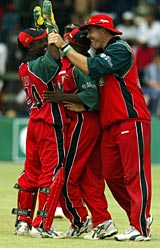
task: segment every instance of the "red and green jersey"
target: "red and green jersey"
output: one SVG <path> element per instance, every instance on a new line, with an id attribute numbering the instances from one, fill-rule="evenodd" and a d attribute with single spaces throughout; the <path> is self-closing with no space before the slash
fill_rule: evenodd
<path id="1" fill-rule="evenodd" d="M 142 92 L 139 81 L 137 69 L 135 59 L 133 55 L 132 51 L 128 44 L 124 41 L 120 40 L 119 36 L 111 39 L 103 52 L 93 58 L 88 58 L 88 63 L 89 73 L 91 78 L 95 79 L 99 78 L 100 104 L 100 115 L 102 127 L 105 128 L 115 123 L 127 120 L 132 119 L 149 122 L 150 121 L 150 117 Z"/>
<path id="2" fill-rule="evenodd" d="M 96 80 L 91 80 L 91 78 L 82 72 L 71 64 L 68 58 L 64 57 L 62 57 L 62 66 L 61 70 L 58 74 L 54 79 L 54 84 L 56 84 L 62 90 L 67 93 L 77 94 L 85 106 L 90 110 L 92 110 L 98 105 L 99 101 L 99 93 Z"/>
<path id="3" fill-rule="evenodd" d="M 48 52 L 45 55 L 21 64 L 18 72 L 24 89 L 26 93 L 26 101 L 29 108 L 30 115 L 30 119 L 37 120 L 43 120 L 48 123 L 57 125 L 62 126 L 66 123 L 66 119 L 64 111 L 63 103 L 57 104 L 58 103 L 47 102 L 43 97 L 43 91 L 48 90 L 55 90 L 52 83 L 52 79 L 56 76 L 59 71 L 61 67 L 61 63 L 57 63 L 51 56 Z"/>

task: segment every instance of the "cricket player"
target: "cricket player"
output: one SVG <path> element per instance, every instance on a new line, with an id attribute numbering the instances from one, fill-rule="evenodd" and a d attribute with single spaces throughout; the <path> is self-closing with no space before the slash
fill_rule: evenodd
<path id="1" fill-rule="evenodd" d="M 91 83 L 91 79 L 71 64 L 65 55 L 62 59 L 62 68 L 58 75 L 53 80 L 55 84 L 59 83 L 61 91 L 56 92 L 44 92 L 44 98 L 49 101 L 57 102 L 68 101 L 65 105 L 68 109 L 72 102 L 83 104 L 83 112 L 77 113 L 66 109 L 66 115 L 70 122 L 67 131 L 67 152 L 65 162 L 65 184 L 62 190 L 61 199 L 63 210 L 66 216 L 71 221 L 71 226 L 65 236 L 73 238 L 80 236 L 83 232 L 88 232 L 92 229 L 92 224 L 88 215 L 87 206 L 90 211 L 94 228 L 98 230 L 95 239 L 103 239 L 111 236 L 117 233 L 117 228 L 114 223 L 108 210 L 108 204 L 104 193 L 105 185 L 102 169 L 102 165 L 100 155 L 101 127 L 99 117 L 98 105 L 99 101 L 99 94 L 96 79 Z M 90 40 L 86 38 L 87 32 L 85 31 L 81 31 L 76 27 L 68 36 L 69 41 L 76 50 L 89 57 Z M 85 235 L 86 240 L 91 235 Z"/>
<path id="2" fill-rule="evenodd" d="M 52 81 L 61 68 L 61 64 L 59 52 L 57 48 L 53 44 L 52 38 L 53 32 L 47 35 L 47 32 L 42 29 L 28 28 L 19 33 L 18 38 L 18 46 L 24 54 L 24 58 L 20 66 L 18 71 L 21 82 L 26 95 L 26 100 L 29 110 L 29 119 L 26 142 L 26 159 L 24 165 L 24 169 L 18 179 L 18 184 L 15 186 L 18 190 L 17 201 L 18 205 L 17 209 L 13 209 L 13 214 L 17 214 L 15 234 L 18 235 L 28 235 L 31 228 L 30 236 L 34 237 L 51 238 L 64 238 L 63 233 L 56 231 L 53 227 L 49 230 L 44 230 L 44 216 L 38 215 L 33 218 L 37 196 L 38 194 L 38 212 L 45 210 L 48 196 L 50 192 L 50 187 L 58 170 L 62 167 L 65 154 L 65 141 L 66 133 L 65 133 L 67 121 L 62 103 L 58 104 L 45 101 L 42 95 L 44 90 L 55 90 Z"/>

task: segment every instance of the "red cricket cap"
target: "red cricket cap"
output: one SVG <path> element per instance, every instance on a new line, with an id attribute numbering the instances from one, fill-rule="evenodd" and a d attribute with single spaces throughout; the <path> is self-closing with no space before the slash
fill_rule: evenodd
<path id="1" fill-rule="evenodd" d="M 79 23 L 69 23 L 71 24 L 67 24 L 64 29 L 64 37 L 68 36 L 69 33 L 73 31 L 73 29 L 78 28 L 81 26 Z"/>
<path id="2" fill-rule="evenodd" d="M 69 33 L 68 36 L 69 42 L 72 44 L 74 44 L 80 47 L 88 49 L 90 48 L 91 42 L 87 37 L 87 31 L 85 30 L 79 30 L 79 28 L 76 28 L 72 30 L 73 31 Z"/>
<path id="3" fill-rule="evenodd" d="M 44 38 L 47 34 L 47 31 L 42 29 L 38 29 L 40 30 L 33 28 L 28 28 L 19 33 L 18 38 L 19 42 L 24 46 L 22 47 L 28 47 L 31 42 L 35 40 L 39 40 Z"/>
<path id="4" fill-rule="evenodd" d="M 117 34 L 121 35 L 122 33 L 122 32 L 116 29 L 115 29 L 112 18 L 111 17 L 104 14 L 98 14 L 91 16 L 91 17 L 88 22 L 89 23 L 87 23 L 83 25 L 79 28 L 81 30 L 88 29 L 89 26 L 99 26 L 111 31 L 116 34 Z"/>

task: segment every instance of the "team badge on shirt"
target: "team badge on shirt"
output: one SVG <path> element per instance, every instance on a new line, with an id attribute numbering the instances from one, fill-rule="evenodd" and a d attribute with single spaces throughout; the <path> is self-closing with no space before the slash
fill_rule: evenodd
<path id="1" fill-rule="evenodd" d="M 29 85 L 29 81 L 28 76 L 25 76 L 21 78 L 22 81 L 24 86 L 25 86 Z"/>
<path id="2" fill-rule="evenodd" d="M 104 79 L 105 78 L 101 77 L 98 83 L 100 85 L 98 86 L 103 86 L 104 84 Z"/>

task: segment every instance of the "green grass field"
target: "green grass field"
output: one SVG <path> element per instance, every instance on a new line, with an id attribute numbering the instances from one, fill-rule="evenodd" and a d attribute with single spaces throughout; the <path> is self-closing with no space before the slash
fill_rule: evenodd
<path id="1" fill-rule="evenodd" d="M 15 215 L 11 215 L 11 211 L 13 207 L 16 207 L 16 201 L 17 191 L 13 189 L 13 185 L 17 182 L 17 178 L 22 170 L 23 166 L 22 164 L 16 164 L 12 163 L 0 162 L 0 228 L 0 248 L 43 248 L 59 247 L 62 248 L 82 248 L 80 247 L 89 248 L 118 248 L 116 247 L 123 248 L 138 247 L 159 248 L 160 246 L 160 188 L 159 181 L 160 173 L 160 165 L 152 166 L 152 179 L 153 185 L 152 210 L 152 214 L 154 218 L 153 223 L 151 227 L 152 238 L 150 242 L 119 242 L 115 241 L 113 237 L 105 240 L 91 241 L 83 239 L 83 236 L 76 239 L 36 239 L 29 237 L 22 237 L 13 235 L 15 219 Z M 120 232 L 122 232 L 128 228 L 128 221 L 126 216 L 124 212 L 117 204 L 113 199 L 109 191 L 106 188 L 106 194 L 108 198 L 109 207 L 112 217 L 116 224 Z M 67 219 L 63 219 L 61 220 L 54 220 L 54 224 L 59 230 L 66 231 L 70 225 Z"/>

